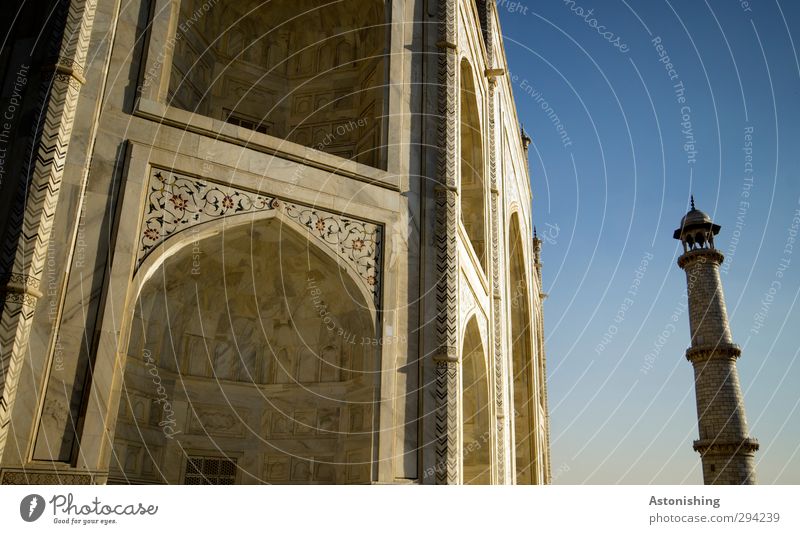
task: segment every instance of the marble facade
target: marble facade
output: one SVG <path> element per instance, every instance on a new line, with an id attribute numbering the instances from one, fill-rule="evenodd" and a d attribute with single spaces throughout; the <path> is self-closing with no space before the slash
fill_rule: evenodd
<path id="1" fill-rule="evenodd" d="M 71 0 L 49 26 L 53 49 L 37 52 L 13 135 L 3 197 L 2 321 L 0 325 L 0 483 L 362 484 L 367 483 L 543 484 L 550 476 L 539 244 L 533 237 L 527 142 L 518 125 L 495 2 L 468 0 L 357 0 L 321 7 L 314 1 L 150 0 Z M 36 25 L 19 25 L 2 57 L 7 73 L 17 72 Z M 29 121 L 43 113 L 48 118 L 34 131 Z"/>

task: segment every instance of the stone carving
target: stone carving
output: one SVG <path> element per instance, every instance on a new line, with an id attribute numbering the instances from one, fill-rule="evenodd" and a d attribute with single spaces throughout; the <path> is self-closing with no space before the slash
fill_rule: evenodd
<path id="1" fill-rule="evenodd" d="M 237 214 L 270 211 L 279 212 L 305 230 L 307 235 L 334 252 L 357 273 L 361 281 L 372 294 L 375 302 L 379 302 L 383 226 L 262 195 L 181 175 L 171 171 L 155 168 L 151 173 L 148 195 L 143 218 L 139 249 L 137 255 L 138 268 L 153 249 L 172 235 L 201 223 Z"/>
<path id="2" fill-rule="evenodd" d="M 240 437 L 244 436 L 244 429 L 241 420 L 247 418 L 247 411 L 240 408 L 236 408 L 230 407 L 226 410 L 222 410 L 212 407 L 206 407 L 194 405 L 195 414 L 191 419 L 189 430 L 191 433 L 204 435 L 236 436 Z"/>
<path id="3" fill-rule="evenodd" d="M 24 471 L 16 471 L 4 470 L 0 478 L 0 485 L 54 485 L 58 484 L 75 485 L 88 485 L 94 483 L 94 478 L 92 474 L 70 473 L 62 473 L 50 471 L 46 472 L 38 472 L 27 469 Z"/>
<path id="4" fill-rule="evenodd" d="M 455 484 L 459 482 L 459 476 L 458 377 L 457 357 L 458 351 L 458 303 L 457 204 L 457 172 L 459 155 L 457 149 L 457 129 L 459 118 L 457 112 L 458 93 L 457 88 L 458 56 L 456 42 L 457 2 L 441 1 L 439 5 L 440 28 L 438 70 L 438 110 L 437 145 L 439 149 L 437 165 L 437 183 L 435 195 L 436 226 L 437 306 L 437 339 L 435 391 L 435 429 L 436 439 L 434 472 L 436 484 Z"/>

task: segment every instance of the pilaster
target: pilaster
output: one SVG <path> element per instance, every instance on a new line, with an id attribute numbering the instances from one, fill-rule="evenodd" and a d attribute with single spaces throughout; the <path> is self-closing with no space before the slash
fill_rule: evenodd
<path id="1" fill-rule="evenodd" d="M 84 79 L 83 73 L 97 0 L 73 0 L 59 3 L 53 16 L 62 23 L 52 26 L 56 28 L 63 25 L 63 33 L 51 36 L 58 44 L 54 46 L 57 56 L 45 70 L 53 73 L 45 77 L 40 90 L 40 120 L 28 150 L 26 161 L 31 161 L 25 186 L 20 188 L 0 259 L 0 301 L 2 308 L 0 319 L 0 458 L 2 460 L 24 355 L 27 351 L 31 326 L 36 304 L 41 295 L 39 288 L 58 202 L 62 178 L 78 99 Z"/>
<path id="2" fill-rule="evenodd" d="M 439 124 L 437 129 L 439 152 L 437 164 L 437 185 L 435 189 L 436 233 L 435 241 L 437 278 L 436 287 L 437 311 L 437 335 L 435 396 L 436 400 L 436 454 L 435 479 L 437 484 L 456 484 L 461 482 L 460 461 L 458 362 L 458 255 L 457 251 L 458 199 L 457 179 L 458 163 L 457 135 L 458 119 L 458 101 L 457 74 L 458 70 L 456 17 L 457 9 L 456 0 L 441 0 L 439 4 L 439 15 L 438 104 Z"/>

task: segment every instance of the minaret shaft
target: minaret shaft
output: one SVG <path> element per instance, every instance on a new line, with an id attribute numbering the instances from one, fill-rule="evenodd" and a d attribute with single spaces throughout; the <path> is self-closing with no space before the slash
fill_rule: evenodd
<path id="1" fill-rule="evenodd" d="M 729 325 L 719 268 L 725 256 L 713 247 L 713 235 L 719 231 L 719 226 L 713 224 L 708 216 L 692 207 L 674 236 L 683 241 L 685 253 L 678 259 L 678 265 L 686 272 L 691 344 L 685 355 L 694 368 L 699 437 L 694 443 L 694 448 L 701 456 L 705 484 L 756 484 L 754 455 L 759 442 L 749 437 L 742 394 L 736 364 L 742 350 L 733 341 Z"/>

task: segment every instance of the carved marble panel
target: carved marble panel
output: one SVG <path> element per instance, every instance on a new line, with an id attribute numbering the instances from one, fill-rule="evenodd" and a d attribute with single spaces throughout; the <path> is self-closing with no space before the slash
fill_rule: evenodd
<path id="1" fill-rule="evenodd" d="M 147 199 L 142 217 L 141 234 L 137 258 L 137 266 L 141 265 L 154 248 L 173 235 L 202 223 L 238 214 L 270 211 L 282 214 L 284 218 L 295 223 L 311 239 L 332 251 L 347 265 L 352 268 L 377 303 L 380 296 L 381 262 L 383 227 L 380 225 L 263 195 L 191 177 L 167 170 L 152 168 L 150 178 Z"/>

